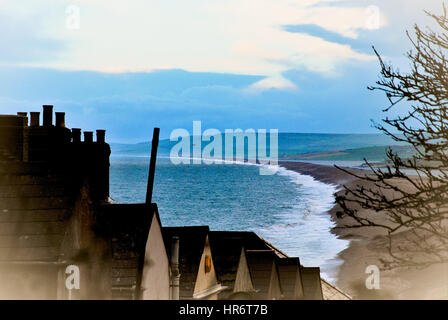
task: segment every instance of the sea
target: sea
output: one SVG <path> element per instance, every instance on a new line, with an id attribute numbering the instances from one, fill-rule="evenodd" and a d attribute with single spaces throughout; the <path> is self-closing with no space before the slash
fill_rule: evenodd
<path id="1" fill-rule="evenodd" d="M 328 212 L 334 205 L 334 194 L 338 187 L 320 182 L 307 175 L 300 174 L 280 167 L 274 175 L 260 175 L 260 166 L 242 163 L 194 164 L 173 164 L 168 157 L 160 156 L 157 160 L 153 199 L 158 205 L 160 215 L 163 226 L 182 226 L 207 225 L 213 230 L 253 231 L 290 256 L 299 257 L 303 266 L 320 266 L 323 278 L 335 284 L 339 263 L 338 254 L 348 246 L 348 241 L 337 238 L 331 231 L 334 224 Z M 127 155 L 111 155 L 110 182 L 111 198 L 118 202 L 126 203 L 145 202 L 149 161 L 149 156 Z"/>

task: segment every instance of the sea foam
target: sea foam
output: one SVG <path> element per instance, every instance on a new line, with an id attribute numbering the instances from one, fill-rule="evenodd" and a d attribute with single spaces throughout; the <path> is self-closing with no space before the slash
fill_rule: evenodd
<path id="1" fill-rule="evenodd" d="M 334 283 L 338 266 L 341 262 L 337 257 L 338 253 L 345 249 L 348 245 L 349 241 L 340 239 L 330 231 L 336 225 L 328 212 L 334 205 L 334 193 L 339 190 L 337 186 L 320 182 L 310 176 L 301 174 L 294 171 L 279 167 L 277 174 L 289 178 L 294 184 L 297 190 L 297 197 L 295 203 L 291 206 L 275 214 L 276 215 L 275 224 L 269 227 L 258 230 L 265 238 L 280 248 L 286 253 L 291 256 L 296 256 L 300 257 L 301 264 L 305 266 L 321 266 L 322 276 Z"/>

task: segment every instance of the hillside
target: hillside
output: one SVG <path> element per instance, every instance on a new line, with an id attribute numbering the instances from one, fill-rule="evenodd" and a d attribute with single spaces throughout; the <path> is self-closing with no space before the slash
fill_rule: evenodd
<path id="1" fill-rule="evenodd" d="M 394 150 L 404 153 L 408 152 L 407 146 L 397 146 L 397 143 L 388 137 L 380 134 L 316 134 L 294 133 L 280 133 L 278 139 L 278 150 L 279 158 L 287 159 L 346 160 L 361 160 L 365 157 L 374 160 L 382 160 L 386 146 L 394 146 Z M 147 156 L 150 154 L 151 144 L 149 141 L 135 144 L 121 144 L 111 143 L 112 155 L 124 155 Z M 165 139 L 160 141 L 158 150 L 158 154 L 165 156 L 169 155 L 171 148 L 179 142 Z M 210 142 L 202 142 L 202 148 L 209 143 Z M 193 146 L 192 141 L 190 141 L 190 147 L 192 151 Z M 266 151 L 269 153 L 269 144 Z M 224 148 L 224 137 L 223 140 L 223 150 Z"/>

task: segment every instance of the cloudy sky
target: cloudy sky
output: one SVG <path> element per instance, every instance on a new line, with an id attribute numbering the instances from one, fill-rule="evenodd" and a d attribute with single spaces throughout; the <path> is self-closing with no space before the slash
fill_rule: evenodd
<path id="1" fill-rule="evenodd" d="M 379 119 L 386 102 L 382 94 L 368 91 L 365 86 L 375 83 L 379 68 L 370 46 L 375 45 L 387 60 L 405 69 L 407 65 L 403 55 L 410 47 L 404 33 L 416 23 L 426 25 L 431 23 L 422 10 L 441 12 L 442 0 L 351 0 L 127 0 L 64 0 L 16 1 L 0 0 L 0 113 L 39 110 L 42 104 L 53 104 L 58 111 L 67 111 L 67 126 L 89 129 L 104 128 L 108 130 L 108 141 L 129 142 L 149 140 L 154 126 L 160 126 L 164 138 L 176 127 L 191 130 L 192 120 L 201 120 L 204 128 L 255 128 L 278 129 L 282 132 L 374 133 L 370 120 Z"/>

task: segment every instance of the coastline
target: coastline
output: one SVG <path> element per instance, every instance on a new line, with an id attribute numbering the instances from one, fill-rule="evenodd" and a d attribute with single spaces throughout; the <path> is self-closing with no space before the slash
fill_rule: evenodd
<path id="1" fill-rule="evenodd" d="M 349 240 L 348 247 L 336 256 L 343 262 L 336 267 L 336 286 L 343 290 L 356 299 L 439 299 L 448 298 L 448 266 L 444 264 L 435 265 L 422 269 L 405 268 L 389 270 L 380 270 L 380 290 L 368 290 L 365 285 L 367 277 L 366 266 L 374 265 L 381 268 L 381 258 L 388 258 L 385 243 L 385 234 L 380 230 L 371 228 L 351 229 L 342 229 L 344 219 L 337 218 L 336 213 L 340 210 L 336 203 L 329 212 L 336 226 L 330 231 L 342 239 Z M 283 162 L 279 165 L 286 169 L 294 171 L 304 175 L 308 175 L 321 182 L 338 186 L 339 192 L 344 192 L 339 189 L 344 185 L 351 186 L 360 184 L 365 185 L 367 183 L 332 166 L 302 162 Z M 368 171 L 357 169 L 349 169 L 358 173 L 368 173 Z M 368 214 L 367 210 L 362 210 L 361 213 Z"/>

